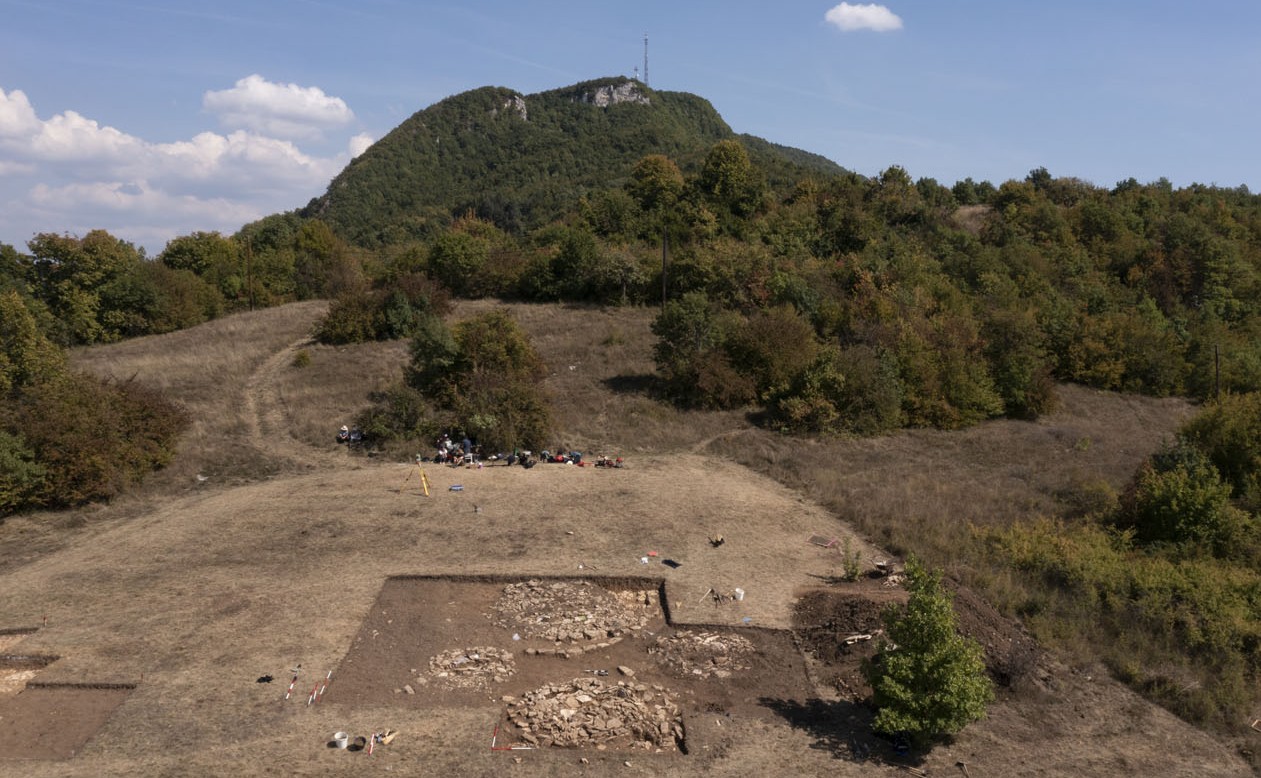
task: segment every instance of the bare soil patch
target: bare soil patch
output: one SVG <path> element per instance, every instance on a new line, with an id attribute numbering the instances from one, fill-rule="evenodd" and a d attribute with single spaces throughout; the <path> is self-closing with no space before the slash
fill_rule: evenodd
<path id="1" fill-rule="evenodd" d="M 74 757 L 101 728 L 112 713 L 129 695 L 131 688 L 98 688 L 60 685 L 56 686 L 28 686 L 16 695 L 0 695 L 0 729 L 3 733 L 4 746 L 0 750 L 0 760 L 60 760 Z"/>

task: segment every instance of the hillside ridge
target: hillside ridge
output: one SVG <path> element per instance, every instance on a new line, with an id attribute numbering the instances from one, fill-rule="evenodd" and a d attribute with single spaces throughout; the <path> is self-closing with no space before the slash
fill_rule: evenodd
<path id="1" fill-rule="evenodd" d="M 452 217 L 471 211 L 510 230 L 524 230 L 556 219 L 587 193 L 609 188 L 626 179 L 636 161 L 649 154 L 662 154 L 677 160 L 684 169 L 696 168 L 707 151 L 720 140 L 736 138 L 746 145 L 752 157 L 777 180 L 795 179 L 809 172 L 828 175 L 843 172 L 841 167 L 821 156 L 734 132 L 708 100 L 690 93 L 655 90 L 639 81 L 613 76 L 528 95 L 503 86 L 486 86 L 451 96 L 413 114 L 354 160 L 330 182 L 325 194 L 308 203 L 301 215 L 325 220 L 340 237 L 363 247 L 378 247 L 422 239 L 448 224 Z"/>

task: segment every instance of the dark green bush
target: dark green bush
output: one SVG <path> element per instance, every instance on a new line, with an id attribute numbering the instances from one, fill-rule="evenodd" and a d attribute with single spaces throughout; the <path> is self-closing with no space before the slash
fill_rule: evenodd
<path id="1" fill-rule="evenodd" d="M 449 294 L 443 286 L 418 273 L 408 273 L 380 281 L 371 288 L 360 287 L 341 296 L 331 305 L 328 313 L 316 328 L 315 337 L 319 342 L 333 345 L 379 340 L 390 340 L 413 336 L 429 319 L 444 315 L 449 309 Z"/>
<path id="2" fill-rule="evenodd" d="M 519 448 L 543 448 L 549 436 L 551 421 L 550 401 L 540 385 L 547 371 L 521 327 L 505 312 L 496 310 L 462 321 L 450 330 L 437 316 L 426 319 L 418 329 L 412 343 L 412 362 L 405 371 L 404 383 L 386 392 L 359 421 L 366 434 L 383 441 L 407 439 L 426 447 L 440 431 L 469 434 L 486 452 Z"/>
<path id="3" fill-rule="evenodd" d="M 35 460 L 35 452 L 19 437 L 0 430 L 0 517 L 22 509 L 37 507 L 41 496 L 47 493 L 47 470 Z"/>
<path id="4" fill-rule="evenodd" d="M 172 459 L 178 439 L 187 422 L 185 414 L 154 391 L 133 383 L 113 383 L 82 374 L 67 374 L 33 386 L 20 394 L 10 420 L 35 454 L 35 462 L 46 469 L 45 488 L 36 501 L 53 508 L 113 497 Z"/>
<path id="5" fill-rule="evenodd" d="M 1235 551 L 1247 532 L 1250 517 L 1230 503 L 1231 489 L 1204 453 L 1191 445 L 1180 443 L 1158 451 L 1140 471 L 1131 487 L 1123 497 L 1117 521 L 1120 526 L 1134 530 L 1135 538 L 1142 543 L 1169 544 L 1224 557 Z"/>

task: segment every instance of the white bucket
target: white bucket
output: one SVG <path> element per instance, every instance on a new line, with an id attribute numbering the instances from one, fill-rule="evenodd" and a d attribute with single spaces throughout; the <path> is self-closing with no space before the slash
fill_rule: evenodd
<path id="1" fill-rule="evenodd" d="M 736 588 L 734 591 L 736 601 L 741 601 L 744 599 L 745 591 L 741 588 Z"/>
<path id="2" fill-rule="evenodd" d="M 336 748 L 341 749 L 346 749 L 347 747 L 349 738 L 348 733 L 341 731 L 333 733 L 333 742 Z"/>

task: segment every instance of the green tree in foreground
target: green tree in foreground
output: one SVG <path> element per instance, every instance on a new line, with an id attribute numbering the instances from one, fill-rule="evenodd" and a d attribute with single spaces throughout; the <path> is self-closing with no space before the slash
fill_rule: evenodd
<path id="1" fill-rule="evenodd" d="M 907 586 L 911 595 L 904 609 L 890 609 L 885 616 L 887 635 L 890 641 L 866 668 L 867 677 L 873 688 L 873 699 L 878 711 L 873 724 L 876 732 L 904 735 L 919 747 L 939 737 L 959 732 L 969 723 L 983 718 L 988 704 L 993 698 L 993 686 L 987 675 L 981 648 L 977 643 L 958 634 L 951 598 L 942 588 L 939 573 L 930 573 L 913 559 L 907 565 Z"/>

